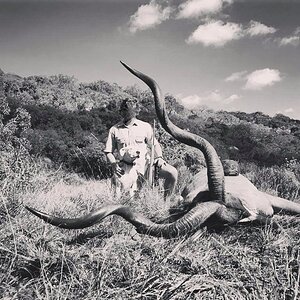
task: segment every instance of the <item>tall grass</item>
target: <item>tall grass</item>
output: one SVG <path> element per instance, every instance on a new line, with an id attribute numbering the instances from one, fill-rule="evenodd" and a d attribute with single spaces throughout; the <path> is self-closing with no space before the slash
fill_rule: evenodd
<path id="1" fill-rule="evenodd" d="M 23 205 L 29 205 L 55 215 L 76 217 L 108 203 L 122 203 L 128 205 L 154 219 L 163 217 L 166 213 L 161 193 L 158 188 L 151 189 L 146 187 L 140 192 L 140 198 L 114 197 L 109 181 L 85 180 L 74 174 L 66 173 L 62 170 L 43 169 L 39 164 L 31 165 L 32 177 L 22 186 L 18 177 L 10 178 L 8 183 L 2 180 L 2 187 L 0 207 L 1 218 L 0 237 L 0 298 L 9 299 L 200 299 L 299 299 L 300 261 L 299 239 L 300 233 L 300 219 L 295 217 L 279 216 L 274 219 L 281 224 L 281 229 L 274 229 L 271 224 L 263 227 L 243 226 L 227 227 L 220 231 L 215 231 L 204 229 L 193 235 L 169 240 L 139 235 L 130 224 L 115 216 L 107 218 L 97 225 L 84 230 L 63 230 L 47 224 L 27 212 Z M 243 166 L 247 176 L 258 186 L 275 194 L 279 192 L 278 181 L 272 181 L 271 175 L 280 176 L 274 170 L 257 168 L 253 166 Z M 281 192 L 292 200 L 297 200 L 295 186 L 289 186 Z M 181 178 L 179 186 L 183 186 L 189 176 L 187 169 L 180 169 Z M 269 183 L 264 187 L 264 179 Z"/>
<path id="2" fill-rule="evenodd" d="M 252 163 L 241 163 L 241 172 L 259 189 L 284 198 L 291 200 L 299 199 L 300 195 L 300 162 L 294 161 L 295 162 L 289 163 L 285 166 L 259 167 Z"/>

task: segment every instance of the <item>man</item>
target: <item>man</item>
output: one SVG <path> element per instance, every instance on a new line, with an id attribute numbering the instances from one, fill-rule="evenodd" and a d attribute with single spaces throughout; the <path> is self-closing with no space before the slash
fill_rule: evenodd
<path id="1" fill-rule="evenodd" d="M 150 124 L 137 119 L 136 116 L 138 113 L 138 107 L 135 100 L 127 98 L 121 101 L 119 112 L 122 120 L 110 129 L 106 145 L 105 152 L 108 160 L 112 165 L 115 176 L 121 176 L 124 172 L 124 168 L 121 167 L 118 162 L 122 157 L 121 152 L 129 147 L 135 150 L 139 155 L 135 159 L 134 164 L 136 169 L 140 176 L 145 177 L 150 160 L 149 149 L 153 146 L 154 148 L 154 162 L 159 170 L 158 177 L 164 179 L 164 198 L 167 205 L 169 205 L 171 196 L 174 191 L 177 182 L 178 174 L 177 170 L 172 166 L 166 163 L 162 156 L 162 150 L 156 138 L 153 139 L 153 130 Z M 154 139 L 154 145 L 151 144 Z"/>

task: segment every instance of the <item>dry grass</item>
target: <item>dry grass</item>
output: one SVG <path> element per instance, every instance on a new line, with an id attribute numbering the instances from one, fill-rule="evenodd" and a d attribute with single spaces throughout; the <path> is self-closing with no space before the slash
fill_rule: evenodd
<path id="1" fill-rule="evenodd" d="M 252 163 L 241 164 L 241 172 L 259 189 L 279 196 L 291 200 L 300 199 L 300 178 L 299 174 L 300 170 L 300 162 L 295 162 L 291 165 L 287 163 L 287 166 L 275 167 L 259 167 Z"/>
<path id="2" fill-rule="evenodd" d="M 32 216 L 24 209 L 23 203 L 59 216 L 78 216 L 97 207 L 110 203 L 121 203 L 129 205 L 148 216 L 163 216 L 165 212 L 160 191 L 146 188 L 141 192 L 140 199 L 114 198 L 108 181 L 86 181 L 73 174 L 66 174 L 62 171 L 54 172 L 36 172 L 29 185 L 13 189 L 18 183 L 12 181 L 2 189 L 0 207 L 1 222 L 0 233 L 0 296 L 5 299 L 182 299 L 299 299 L 300 263 L 299 237 L 300 233 L 300 218 L 284 216 L 276 217 L 282 228 L 274 230 L 271 225 L 263 227 L 243 226 L 228 227 L 220 231 L 209 231 L 204 229 L 191 236 L 169 240 L 141 235 L 137 234 L 131 225 L 118 217 L 109 217 L 98 225 L 84 230 L 69 231 L 53 227 Z M 255 169 L 255 178 L 264 178 L 264 169 Z M 284 192 L 291 198 L 295 196 L 294 187 Z M 264 186 L 265 190 L 276 191 L 270 182 L 269 186 Z M 254 175 L 249 168 L 248 176 Z"/>

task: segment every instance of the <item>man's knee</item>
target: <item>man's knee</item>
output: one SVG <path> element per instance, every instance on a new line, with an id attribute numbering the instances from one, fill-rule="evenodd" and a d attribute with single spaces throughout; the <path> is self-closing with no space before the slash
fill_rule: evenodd
<path id="1" fill-rule="evenodd" d="M 165 163 L 167 164 L 162 165 L 161 169 L 159 173 L 159 177 L 165 179 L 167 179 L 169 181 L 176 182 L 178 178 L 178 173 L 177 169 L 169 164 Z"/>

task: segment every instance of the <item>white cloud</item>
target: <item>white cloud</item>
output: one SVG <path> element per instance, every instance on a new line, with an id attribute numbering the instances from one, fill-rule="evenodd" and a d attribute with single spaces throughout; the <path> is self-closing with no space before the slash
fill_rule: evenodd
<path id="1" fill-rule="evenodd" d="M 275 43 L 276 41 L 280 47 L 282 46 L 286 46 L 291 45 L 296 47 L 300 45 L 300 27 L 297 27 L 292 35 L 280 38 L 278 38 L 274 39 Z"/>
<path id="2" fill-rule="evenodd" d="M 203 97 L 204 101 L 209 102 L 220 102 L 222 101 L 222 97 L 219 91 L 217 90 L 211 92 L 210 93 Z"/>
<path id="3" fill-rule="evenodd" d="M 169 7 L 164 8 L 153 0 L 150 3 L 145 5 L 141 5 L 138 9 L 135 14 L 130 17 L 129 26 L 129 28 L 130 32 L 134 33 L 138 31 L 149 29 L 154 27 L 157 25 L 161 24 L 161 23 L 169 18 L 172 11 L 173 10 Z"/>
<path id="4" fill-rule="evenodd" d="M 296 28 L 294 32 L 295 35 L 299 35 L 300 33 L 300 26 Z"/>
<path id="5" fill-rule="evenodd" d="M 203 100 L 200 96 L 196 95 L 192 95 L 185 97 L 181 99 L 180 98 L 180 103 L 184 106 L 189 109 L 195 109 L 199 107 L 203 104 Z"/>
<path id="6" fill-rule="evenodd" d="M 258 36 L 270 34 L 275 33 L 277 30 L 273 27 L 266 26 L 266 25 L 256 21 L 251 20 L 249 24 L 249 28 L 245 30 L 245 33 L 250 35 L 251 36 Z"/>
<path id="7" fill-rule="evenodd" d="M 227 105 L 232 103 L 241 98 L 239 95 L 234 94 L 230 96 L 226 98 L 225 98 L 223 102 Z"/>
<path id="8" fill-rule="evenodd" d="M 229 23 L 224 23 L 221 21 L 212 21 L 210 22 L 199 26 L 189 37 L 186 41 L 189 44 L 194 44 L 201 43 L 206 46 L 210 46 L 221 47 L 227 43 L 233 40 L 237 40 L 243 36 L 242 28 L 239 24 L 233 23 L 227 22 Z"/>
<path id="9" fill-rule="evenodd" d="M 177 18 L 195 18 L 208 14 L 213 14 L 220 11 L 222 9 L 222 5 L 223 1 L 221 0 L 189 0 L 179 5 L 179 12 L 177 16 Z"/>
<path id="10" fill-rule="evenodd" d="M 244 79 L 244 78 L 247 73 L 247 71 L 240 71 L 242 72 L 237 72 L 233 73 L 225 79 L 225 81 L 230 82 L 236 81 L 240 81 Z"/>
<path id="11" fill-rule="evenodd" d="M 241 98 L 241 97 L 235 94 L 231 95 L 232 96 L 226 97 L 222 96 L 218 90 L 214 90 L 214 91 L 209 92 L 202 96 L 196 95 L 197 94 L 187 96 L 180 99 L 180 103 L 189 109 L 196 109 L 204 105 L 209 105 L 216 104 L 219 109 L 223 106 L 224 106 L 228 105 Z"/>
<path id="12" fill-rule="evenodd" d="M 290 107 L 291 108 L 286 108 L 284 111 L 284 113 L 293 113 L 294 111 L 294 109 Z"/>
<path id="13" fill-rule="evenodd" d="M 255 36 L 260 36 L 275 33 L 276 29 L 272 27 L 266 26 L 266 25 L 256 21 L 252 21 L 249 23 L 249 27 L 245 29 L 241 24 L 233 23 L 231 22 L 225 23 L 222 21 L 211 20 L 211 21 L 199 26 L 189 37 L 186 41 L 189 44 L 203 43 L 205 46 L 209 46 L 222 47 L 227 43 L 233 40 L 237 40 L 242 38 L 246 36 L 254 37 Z"/>
<path id="14" fill-rule="evenodd" d="M 253 90 L 260 90 L 265 87 L 267 86 L 271 86 L 278 82 L 282 80 L 279 70 L 278 70 L 266 68 L 265 69 L 257 70 L 249 74 L 246 78 L 247 79 L 246 84 L 244 88 L 246 89 Z"/>
<path id="15" fill-rule="evenodd" d="M 285 37 L 283 38 L 278 40 L 279 46 L 285 46 L 289 45 L 298 46 L 300 43 L 300 37 L 298 36 L 291 36 L 289 37 Z"/>

